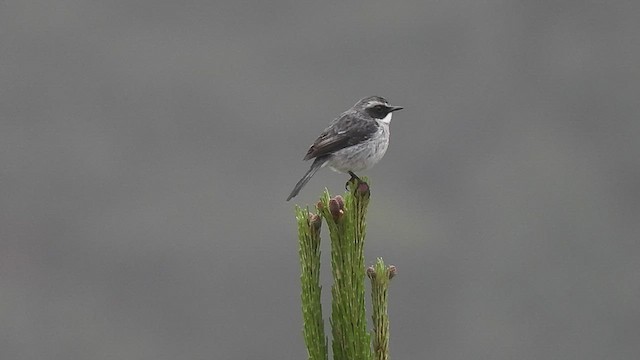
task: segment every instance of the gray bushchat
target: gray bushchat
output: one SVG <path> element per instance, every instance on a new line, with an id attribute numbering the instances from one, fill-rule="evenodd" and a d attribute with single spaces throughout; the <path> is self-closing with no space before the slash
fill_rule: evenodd
<path id="1" fill-rule="evenodd" d="M 392 113 L 403 108 L 396 106 L 390 106 L 384 98 L 377 96 L 370 96 L 362 99 L 349 109 L 333 120 L 314 142 L 307 152 L 303 160 L 315 159 L 310 168 L 298 182 L 288 197 L 287 201 L 296 196 L 302 188 L 320 168 L 329 165 L 334 171 L 349 173 L 352 178 L 357 178 L 354 172 L 369 169 L 383 157 L 389 144 L 389 125 L 392 118 Z"/>

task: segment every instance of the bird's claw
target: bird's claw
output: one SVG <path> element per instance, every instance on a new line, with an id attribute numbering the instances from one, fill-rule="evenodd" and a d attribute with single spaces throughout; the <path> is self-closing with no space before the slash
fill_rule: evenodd
<path id="1" fill-rule="evenodd" d="M 349 184 L 351 184 L 353 182 L 357 184 L 361 183 L 362 181 L 354 172 L 350 171 L 348 171 L 348 173 L 351 177 L 345 184 L 345 190 L 349 190 Z"/>

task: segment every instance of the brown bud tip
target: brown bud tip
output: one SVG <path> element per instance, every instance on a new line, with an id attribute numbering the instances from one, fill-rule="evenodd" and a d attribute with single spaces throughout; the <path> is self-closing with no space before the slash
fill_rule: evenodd
<path id="1" fill-rule="evenodd" d="M 314 227 L 315 231 L 316 230 L 320 229 L 321 225 L 321 218 L 320 216 L 316 214 L 310 213 L 309 216 L 309 221 L 310 225 Z"/>
<path id="2" fill-rule="evenodd" d="M 358 193 L 365 194 L 369 192 L 370 191 L 369 186 L 366 182 L 359 182 L 358 185 L 357 190 L 356 190 Z"/>
<path id="3" fill-rule="evenodd" d="M 369 266 L 366 270 L 367 276 L 371 279 L 375 279 L 376 275 L 375 268 L 373 266 Z"/>
<path id="4" fill-rule="evenodd" d="M 320 211 L 324 209 L 324 205 L 322 201 L 318 201 L 316 205 L 316 209 L 317 207 L 318 211 Z"/>
<path id="5" fill-rule="evenodd" d="M 338 201 L 335 198 L 331 198 L 329 201 L 329 209 L 332 214 L 335 212 L 339 212 L 337 211 L 341 209 L 340 208 Z"/>
<path id="6" fill-rule="evenodd" d="M 335 220 L 337 221 L 339 219 L 343 216 L 344 212 L 340 207 L 340 205 L 338 201 L 334 198 L 333 198 L 329 200 L 329 208 L 330 212 Z"/>
<path id="7" fill-rule="evenodd" d="M 342 196 L 340 195 L 338 195 L 333 198 L 338 202 L 338 204 L 340 209 L 344 209 L 344 200 Z"/>
<path id="8" fill-rule="evenodd" d="M 389 279 L 391 279 L 397 275 L 397 269 L 394 265 L 390 265 L 388 269 L 389 271 Z"/>

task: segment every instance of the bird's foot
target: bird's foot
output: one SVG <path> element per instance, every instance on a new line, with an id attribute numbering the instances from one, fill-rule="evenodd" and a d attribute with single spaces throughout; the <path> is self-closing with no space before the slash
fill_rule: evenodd
<path id="1" fill-rule="evenodd" d="M 349 190 L 349 185 L 352 183 L 356 184 L 356 186 L 360 184 L 360 183 L 364 183 L 354 172 L 350 171 L 348 171 L 348 174 L 352 177 L 346 182 L 345 186 L 345 190 Z"/>

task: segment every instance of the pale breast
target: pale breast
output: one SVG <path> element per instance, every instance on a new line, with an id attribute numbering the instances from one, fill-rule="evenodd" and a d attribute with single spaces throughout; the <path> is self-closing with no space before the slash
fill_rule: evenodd
<path id="1" fill-rule="evenodd" d="M 351 171 L 356 172 L 369 169 L 382 159 L 388 147 L 389 139 L 389 128 L 388 123 L 378 123 L 381 125 L 375 136 L 365 142 L 335 152 L 329 162 L 329 166 L 334 170 L 340 172 L 346 172 Z"/>

